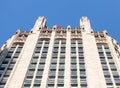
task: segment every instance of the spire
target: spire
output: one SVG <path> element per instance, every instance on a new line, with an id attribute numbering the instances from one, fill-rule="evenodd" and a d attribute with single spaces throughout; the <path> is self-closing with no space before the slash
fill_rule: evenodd
<path id="1" fill-rule="evenodd" d="M 46 18 L 45 20 L 44 16 L 39 16 L 41 17 L 37 17 L 39 18 L 37 19 L 33 29 L 31 30 L 35 30 L 34 31 L 39 29 L 40 28 L 44 28 L 46 25 Z"/>
<path id="2" fill-rule="evenodd" d="M 80 20 L 80 28 L 84 28 L 82 29 L 87 30 L 85 31 L 89 33 L 94 30 L 91 29 L 90 20 L 86 17 L 82 17 Z"/>

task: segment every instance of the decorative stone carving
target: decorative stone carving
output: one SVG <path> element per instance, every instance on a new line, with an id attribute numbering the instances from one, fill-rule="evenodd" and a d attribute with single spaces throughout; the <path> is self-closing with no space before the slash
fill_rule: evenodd
<path id="1" fill-rule="evenodd" d="M 24 32 L 20 32 L 22 33 L 19 33 L 15 41 L 13 42 L 16 43 L 24 43 L 26 40 L 29 34 L 30 33 Z"/>
<path id="2" fill-rule="evenodd" d="M 99 32 L 101 33 L 98 32 L 96 33 L 94 33 L 95 38 L 97 43 L 107 43 L 107 40 L 104 34 L 105 33 Z"/>
<path id="3" fill-rule="evenodd" d="M 50 38 L 51 36 L 52 30 L 48 29 L 44 29 L 40 31 L 40 38 Z"/>

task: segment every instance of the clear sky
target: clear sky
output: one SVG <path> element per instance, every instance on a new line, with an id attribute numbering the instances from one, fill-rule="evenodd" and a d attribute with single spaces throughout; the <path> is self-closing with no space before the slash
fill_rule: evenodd
<path id="1" fill-rule="evenodd" d="M 49 28 L 56 24 L 65 27 L 70 24 L 73 27 L 79 27 L 79 20 L 82 16 L 86 16 L 90 19 L 93 31 L 101 31 L 104 29 L 106 29 L 111 36 L 116 39 L 119 43 L 120 45 L 120 0 L 0 0 L 0 42 L 0 47 L 4 44 L 7 39 L 11 37 L 15 33 L 17 29 L 21 29 L 25 31 L 29 31 L 33 27 L 36 20 L 39 16 L 44 16 L 47 20 L 47 25 Z"/>

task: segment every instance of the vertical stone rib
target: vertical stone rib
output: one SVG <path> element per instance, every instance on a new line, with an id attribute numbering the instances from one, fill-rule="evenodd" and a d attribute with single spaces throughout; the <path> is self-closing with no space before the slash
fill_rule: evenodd
<path id="1" fill-rule="evenodd" d="M 39 31 L 35 31 L 33 34 L 29 35 L 27 39 L 23 48 L 22 54 L 20 54 L 20 57 L 18 59 L 19 62 L 15 62 L 19 64 L 15 64 L 15 66 L 13 70 L 15 70 L 15 72 L 10 75 L 10 77 L 11 81 L 7 82 L 5 86 L 5 88 L 21 88 L 25 77 L 26 75 L 26 73 L 28 69 L 28 67 L 30 63 L 34 50 L 39 36 Z M 13 75 L 15 76 L 12 76 Z"/>
<path id="2" fill-rule="evenodd" d="M 71 42 L 71 33 L 69 29 L 67 32 L 66 46 L 66 50 L 65 61 L 65 76 L 64 81 L 65 79 L 64 84 L 64 88 L 70 88 L 70 74 L 71 76 L 70 72 L 71 74 L 70 69 L 70 59 L 71 53 L 70 55 L 71 49 L 70 50 Z"/>
<path id="3" fill-rule="evenodd" d="M 48 72 L 49 74 L 49 70 L 51 61 L 52 53 L 54 42 L 55 34 L 55 30 L 53 30 L 51 35 L 49 47 L 46 61 L 43 74 L 44 75 L 42 79 L 41 86 L 42 88 L 46 88 L 47 84 L 48 74 L 49 76 Z"/>
<path id="4" fill-rule="evenodd" d="M 99 58 L 98 52 L 95 39 L 93 35 L 90 33 L 82 32 L 83 40 L 84 53 L 86 68 L 87 81 L 88 87 L 86 88 L 106 88 L 104 77 L 101 65 Z"/>

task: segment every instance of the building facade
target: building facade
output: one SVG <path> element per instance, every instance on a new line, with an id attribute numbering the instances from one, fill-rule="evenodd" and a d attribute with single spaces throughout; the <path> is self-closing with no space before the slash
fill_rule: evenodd
<path id="1" fill-rule="evenodd" d="M 0 52 L 0 88 L 120 88 L 120 47 L 116 41 L 116 40 L 109 36 L 107 32 L 107 31 L 98 32 L 94 32 L 91 27 L 89 19 L 86 17 L 82 17 L 80 20 L 80 27 L 78 28 L 73 28 L 69 25 L 68 24 L 67 28 L 63 28 L 60 26 L 54 25 L 53 28 L 48 28 L 46 25 L 46 19 L 43 17 L 39 17 L 30 32 L 27 32 L 19 30 L 9 39 L 7 40 L 6 44 L 3 45 Z"/>

